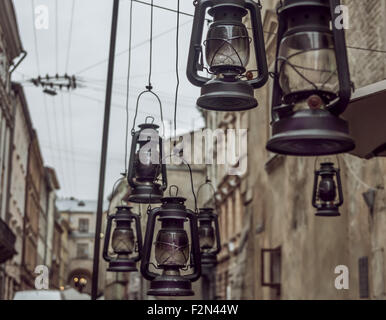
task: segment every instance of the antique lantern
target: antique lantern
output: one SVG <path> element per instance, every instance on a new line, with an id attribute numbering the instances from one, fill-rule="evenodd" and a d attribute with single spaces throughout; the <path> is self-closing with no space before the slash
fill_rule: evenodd
<path id="1" fill-rule="evenodd" d="M 239 111 L 251 109 L 258 105 L 252 89 L 262 87 L 268 79 L 268 72 L 265 51 L 264 38 L 261 17 L 261 5 L 251 0 L 196 0 L 195 5 L 195 12 L 187 68 L 187 77 L 192 84 L 201 87 L 201 95 L 197 102 L 198 106 L 205 109 L 219 111 Z M 250 55 L 250 38 L 246 27 L 242 22 L 243 17 L 247 15 L 249 10 L 251 18 L 255 57 L 258 75 L 254 79 L 252 71 L 245 74 Z M 208 67 L 204 67 L 204 58 L 202 50 L 202 37 L 206 11 L 209 7 L 208 14 L 214 18 L 209 28 L 206 39 L 203 43 L 205 47 L 205 59 Z M 205 70 L 214 76 L 210 78 L 199 75 L 199 71 Z"/>
<path id="2" fill-rule="evenodd" d="M 313 194 L 312 204 L 317 210 L 316 216 L 325 217 L 335 217 L 340 216 L 339 208 L 343 203 L 343 196 L 341 180 L 340 175 L 340 169 L 334 168 L 334 164 L 330 162 L 321 163 L 320 169 L 315 171 Z"/>
<path id="3" fill-rule="evenodd" d="M 147 294 L 155 296 L 189 296 L 194 295 L 192 288 L 191 282 L 198 280 L 201 274 L 201 269 L 200 252 L 196 214 L 185 207 L 185 198 L 175 196 L 162 198 L 162 205 L 149 211 L 146 232 L 144 242 L 144 251 L 141 263 L 141 273 L 146 279 L 151 281 Z M 158 232 L 154 246 L 154 250 L 156 265 L 150 262 L 153 238 L 156 223 L 156 219 L 161 223 L 161 227 Z M 189 221 L 190 227 L 191 253 L 190 252 L 189 237 L 184 227 L 185 221 Z M 152 265 L 157 269 L 162 270 L 161 274 L 150 271 L 149 266 Z M 192 272 L 188 274 L 181 274 L 181 271 L 192 269 Z"/>
<path id="4" fill-rule="evenodd" d="M 201 253 L 201 263 L 203 267 L 215 267 L 217 264 L 217 255 L 221 250 L 221 243 L 219 230 L 218 215 L 214 212 L 213 208 L 200 208 L 198 218 L 199 227 L 198 228 L 200 245 Z"/>
<path id="5" fill-rule="evenodd" d="M 132 212 L 132 208 L 127 206 L 118 206 L 116 213 L 108 216 L 105 238 L 103 252 L 103 257 L 105 261 L 110 262 L 107 271 L 118 272 L 130 272 L 137 271 L 136 263 L 141 259 L 142 243 L 142 235 L 139 215 Z M 110 244 L 110 238 L 112 223 L 115 220 L 115 228 L 112 235 L 111 244 L 115 257 L 109 255 L 108 251 Z M 133 232 L 132 223 L 135 223 L 135 227 L 136 233 Z M 137 253 L 134 257 L 133 255 L 137 250 Z"/>
<path id="6" fill-rule="evenodd" d="M 200 243 L 201 255 L 201 263 L 203 268 L 210 269 L 217 265 L 217 255 L 221 250 L 221 242 L 219 228 L 218 216 L 211 207 L 204 207 L 199 209 L 198 220 L 199 239 Z M 215 194 L 215 190 L 210 180 L 207 178 L 205 182 L 199 186 L 197 193 L 197 198 L 199 200 L 200 192 L 204 186 L 210 187 L 214 199 Z"/>
<path id="7" fill-rule="evenodd" d="M 163 193 L 167 186 L 166 166 L 163 162 L 163 143 L 162 139 L 159 135 L 158 130 L 159 126 L 153 123 L 147 123 L 147 121 L 143 124 L 139 125 L 139 130 L 133 134 L 130 158 L 128 169 L 128 182 L 131 188 L 131 193 L 128 200 L 129 202 L 138 203 L 160 203 Z"/>
<path id="8" fill-rule="evenodd" d="M 340 0 L 284 0 L 278 9 L 279 23 L 277 45 L 277 52 L 272 103 L 272 136 L 267 145 L 268 150 L 280 154 L 300 156 L 312 156 L 337 154 L 352 151 L 355 147 L 354 141 L 349 134 L 348 123 L 339 117 L 345 110 L 350 100 L 352 85 L 350 79 L 344 31 L 343 26 L 338 25 L 338 15 L 334 10 L 340 4 Z"/>

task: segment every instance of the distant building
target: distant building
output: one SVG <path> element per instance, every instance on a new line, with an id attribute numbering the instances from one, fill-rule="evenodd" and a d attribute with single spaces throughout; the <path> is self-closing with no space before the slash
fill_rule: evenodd
<path id="1" fill-rule="evenodd" d="M 25 290 L 34 288 L 34 280 L 36 276 L 34 273 L 35 267 L 44 261 L 38 257 L 38 245 L 40 237 L 39 232 L 39 220 L 42 211 L 40 195 L 41 187 L 44 182 L 45 171 L 44 170 L 43 161 L 39 145 L 36 132 L 34 131 L 31 143 L 29 148 L 26 193 L 24 224 L 24 233 L 23 231 L 24 240 L 22 260 L 21 281 L 22 289 Z"/>
<path id="2" fill-rule="evenodd" d="M 97 201 L 93 200 L 79 200 L 72 198 L 70 199 L 58 199 L 56 203 L 60 217 L 62 227 L 68 228 L 68 239 L 62 237 L 62 241 L 68 241 L 68 244 L 63 246 L 63 248 L 68 248 L 68 253 L 62 251 L 61 259 L 68 262 L 68 267 L 66 272 L 61 275 L 65 281 L 62 285 L 69 285 L 75 287 L 74 278 L 79 278 L 84 277 L 87 281 L 87 285 L 82 291 L 86 293 L 91 293 L 91 280 L 93 264 L 93 257 Z M 100 278 L 104 280 L 104 270 L 100 270 Z M 101 288 L 105 283 L 101 282 L 100 285 Z M 105 206 L 107 209 L 107 202 Z"/>
<path id="3" fill-rule="evenodd" d="M 5 0 L 0 2 L 0 299 L 5 298 L 12 294 L 13 286 L 18 287 L 18 271 L 10 265 L 6 271 L 5 262 L 13 257 L 17 253 L 15 245 L 20 251 L 20 243 L 16 244 L 16 233 L 19 231 L 17 226 L 10 227 L 9 223 L 11 219 L 9 210 L 10 202 L 10 195 L 12 164 L 13 141 L 15 120 L 15 105 L 12 98 L 11 83 L 11 74 L 16 59 L 23 51 L 18 29 L 14 8 L 11 0 Z M 12 290 L 8 293 L 9 286 Z"/>

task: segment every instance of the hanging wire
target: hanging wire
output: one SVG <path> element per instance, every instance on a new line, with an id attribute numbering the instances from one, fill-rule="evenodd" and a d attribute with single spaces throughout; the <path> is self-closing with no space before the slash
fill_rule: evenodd
<path id="1" fill-rule="evenodd" d="M 175 94 L 174 115 L 174 144 L 176 144 L 177 136 L 177 113 L 178 97 L 178 93 L 180 81 L 179 76 L 179 33 L 180 13 L 180 0 L 177 0 L 177 16 L 176 37 L 176 61 L 175 65 L 176 71 L 176 85 Z"/>
<path id="2" fill-rule="evenodd" d="M 153 33 L 154 7 L 153 0 L 151 0 L 151 8 L 150 27 L 150 32 L 149 51 L 149 69 L 148 82 L 148 86 L 147 88 L 149 91 L 152 90 L 151 80 L 152 70 L 152 61 L 153 37 Z"/>
<path id="3" fill-rule="evenodd" d="M 129 98 L 130 86 L 131 64 L 132 42 L 132 26 L 133 14 L 132 16 L 133 10 L 133 0 L 131 0 L 130 3 L 129 24 L 129 44 L 128 65 L 127 77 L 126 98 L 126 103 L 125 107 L 126 111 L 126 122 L 125 143 L 125 162 L 124 166 L 125 170 L 124 174 L 127 175 L 128 167 L 127 169 L 128 163 L 128 147 L 129 125 Z"/>
<path id="4" fill-rule="evenodd" d="M 162 103 L 158 95 L 152 91 L 153 88 L 151 82 L 152 70 L 153 40 L 153 36 L 154 14 L 154 7 L 153 0 L 152 0 L 150 5 L 151 5 L 150 31 L 149 50 L 149 66 L 148 85 L 146 86 L 146 90 L 143 91 L 138 95 L 136 105 L 135 114 L 131 131 L 132 136 L 134 136 L 135 132 L 135 127 L 138 110 L 140 99 L 145 93 L 149 93 L 153 95 L 157 100 L 159 104 L 160 110 L 160 115 L 162 127 L 162 137 L 164 137 L 165 133 L 165 129 L 163 117 Z"/>
<path id="5" fill-rule="evenodd" d="M 58 0 L 55 0 L 55 46 L 56 64 L 56 74 L 58 74 L 58 39 L 59 35 L 58 37 Z"/>
<path id="6" fill-rule="evenodd" d="M 198 212 L 197 201 L 197 197 L 194 188 L 193 173 L 190 165 L 184 158 L 179 156 L 175 154 L 171 154 L 166 156 L 162 159 L 162 161 L 160 165 L 162 165 L 166 159 L 170 158 L 175 157 L 182 161 L 188 168 L 190 176 L 191 191 L 192 191 L 193 196 L 194 200 L 195 212 L 196 214 Z"/>

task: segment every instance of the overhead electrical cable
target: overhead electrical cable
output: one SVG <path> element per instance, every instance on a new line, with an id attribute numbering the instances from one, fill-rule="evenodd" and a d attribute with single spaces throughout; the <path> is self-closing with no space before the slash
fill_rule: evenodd
<path id="1" fill-rule="evenodd" d="M 73 24 L 75 4 L 75 0 L 72 0 L 71 15 L 70 26 L 69 31 L 69 35 L 67 48 L 66 63 L 65 68 L 65 72 L 68 73 L 69 62 L 71 49 L 72 40 Z"/>
<path id="2" fill-rule="evenodd" d="M 32 8 L 32 25 L 34 40 L 35 55 L 37 70 L 38 74 L 40 74 L 40 62 L 38 48 L 37 38 L 35 22 L 35 0 L 32 0 L 31 4 Z"/>
<path id="3" fill-rule="evenodd" d="M 77 75 L 94 68 L 102 64 L 106 63 L 109 59 L 103 59 L 89 66 L 82 69 L 75 73 Z M 169 29 L 154 36 L 153 35 L 153 40 L 155 40 L 175 30 L 175 26 L 174 28 Z M 142 46 L 147 44 L 150 40 L 151 39 L 147 39 L 143 41 L 142 41 L 137 44 L 132 46 L 132 50 L 136 49 Z M 115 56 L 116 57 L 120 56 L 126 53 L 128 53 L 129 49 L 125 49 L 117 53 Z M 181 27 L 192 23 L 192 21 L 187 21 L 179 26 Z"/>

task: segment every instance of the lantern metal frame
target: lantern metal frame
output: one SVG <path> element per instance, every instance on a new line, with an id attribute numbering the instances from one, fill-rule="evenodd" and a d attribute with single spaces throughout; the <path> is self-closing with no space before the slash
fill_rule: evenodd
<path id="1" fill-rule="evenodd" d="M 154 208 L 148 211 L 148 217 L 146 231 L 143 248 L 143 257 L 141 263 L 141 272 L 144 278 L 151 281 L 150 288 L 147 293 L 148 295 L 159 296 L 189 296 L 194 295 L 191 283 L 199 279 L 201 275 L 201 263 L 199 241 L 198 234 L 197 217 L 195 213 L 185 207 L 184 203 L 186 199 L 182 197 L 174 197 L 170 196 L 163 198 L 161 207 Z M 193 270 L 193 273 L 185 275 L 179 273 L 181 266 L 168 267 L 177 271 L 170 274 L 160 274 L 150 271 L 149 266 L 152 265 L 157 269 L 162 269 L 165 271 L 166 266 L 157 266 L 150 262 L 155 227 L 157 217 L 162 223 L 175 222 L 183 227 L 176 230 L 184 230 L 183 226 L 185 221 L 189 219 L 191 245 L 192 249 L 190 257 L 190 266 Z"/>
<path id="2" fill-rule="evenodd" d="M 355 148 L 355 143 L 349 134 L 348 123 L 339 117 L 345 110 L 350 100 L 352 88 L 349 69 L 344 28 L 338 29 L 334 23 L 339 15 L 334 9 L 341 4 L 339 0 L 282 0 L 277 10 L 279 24 L 277 36 L 277 46 L 271 111 L 272 121 L 272 135 L 267 144 L 267 150 L 281 154 L 299 156 L 312 156 L 329 155 L 349 152 Z M 278 67 L 284 58 L 279 56 L 281 41 L 288 36 L 301 33 L 302 32 L 313 32 L 328 33 L 333 37 L 339 87 L 339 91 L 334 100 L 323 109 L 312 110 L 308 109 L 295 111 L 294 107 L 297 99 L 303 99 L 314 94 L 319 94 L 320 98 L 326 102 L 331 98 L 319 90 L 313 90 L 297 91 L 293 94 L 285 96 L 279 82 L 280 71 Z M 330 30 L 330 22 L 332 26 Z"/>
<path id="3" fill-rule="evenodd" d="M 166 165 L 163 161 L 163 138 L 158 134 L 159 138 L 158 142 L 159 150 L 158 164 L 152 164 L 156 169 L 156 173 L 152 181 L 149 181 L 144 183 L 135 181 L 136 172 L 136 168 L 138 165 L 136 157 L 137 153 L 137 146 L 139 145 L 148 143 L 152 139 L 152 135 L 150 132 L 158 131 L 159 126 L 153 123 L 148 123 L 146 120 L 155 118 L 149 116 L 146 119 L 145 123 L 139 125 L 139 130 L 133 133 L 127 179 L 131 189 L 131 193 L 128 199 L 129 202 L 138 203 L 160 203 L 163 196 L 163 194 L 167 187 L 167 172 Z M 161 184 L 156 182 L 161 173 L 162 180 Z M 149 134 L 145 134 L 147 130 L 149 130 Z"/>
<path id="4" fill-rule="evenodd" d="M 261 14 L 261 4 L 250 0 L 198 0 L 194 2 L 195 4 L 195 10 L 187 67 L 187 78 L 192 84 L 201 88 L 201 95 L 196 104 L 203 109 L 219 111 L 239 111 L 248 110 L 257 107 L 258 103 L 254 96 L 254 89 L 262 87 L 268 81 L 268 71 Z M 258 76 L 249 80 L 241 80 L 241 74 L 245 72 L 245 66 L 238 67 L 232 66 L 224 66 L 226 70 L 223 74 L 223 78 L 218 77 L 212 78 L 202 76 L 197 72 L 205 70 L 202 48 L 203 29 L 205 21 L 205 15 L 208 8 L 208 14 L 215 18 L 212 27 L 218 24 L 225 25 L 244 26 L 241 20 L 249 11 L 251 18 L 255 56 Z M 207 71 L 217 74 L 223 72 L 222 67 Z M 238 54 L 229 41 L 231 39 L 221 39 L 234 50 Z M 221 18 L 218 17 L 217 11 L 221 12 Z M 209 41 L 214 39 L 207 39 L 204 44 Z"/>
<path id="5" fill-rule="evenodd" d="M 136 264 L 141 259 L 142 253 L 142 233 L 141 229 L 140 216 L 132 212 L 132 207 L 126 206 L 118 206 L 116 214 L 107 215 L 107 222 L 106 231 L 103 250 L 103 257 L 105 261 L 109 263 L 107 271 L 116 272 L 134 272 L 138 271 Z M 110 243 L 111 233 L 111 229 L 113 220 L 117 222 L 116 228 L 124 228 L 131 227 L 131 223 L 135 221 L 136 239 L 134 244 L 137 255 L 126 259 L 118 256 L 117 257 L 113 257 L 109 255 L 108 251 Z M 132 252 L 127 252 L 128 255 L 132 254 Z"/>
<path id="6" fill-rule="evenodd" d="M 322 162 L 319 170 L 315 170 L 314 175 L 314 184 L 313 191 L 312 206 L 317 209 L 316 216 L 323 217 L 340 217 L 339 207 L 343 205 L 344 201 L 343 195 L 342 184 L 340 174 L 340 168 L 335 168 L 334 163 L 330 162 Z M 334 184 L 330 184 L 329 187 L 333 187 L 333 194 L 335 194 L 334 199 L 330 201 L 322 201 L 319 197 L 319 179 L 332 179 Z M 336 177 L 337 186 L 335 183 L 334 177 Z M 336 194 L 336 187 L 338 190 L 338 194 Z M 338 196 L 338 200 L 336 200 L 336 196 Z"/>

